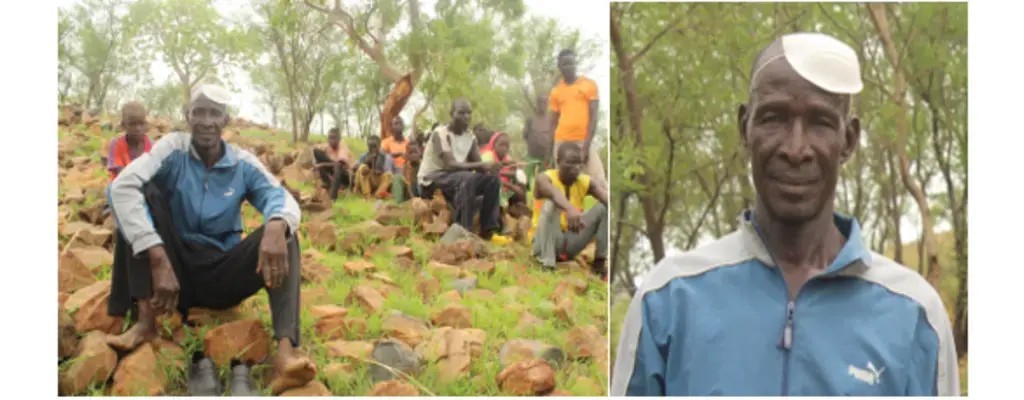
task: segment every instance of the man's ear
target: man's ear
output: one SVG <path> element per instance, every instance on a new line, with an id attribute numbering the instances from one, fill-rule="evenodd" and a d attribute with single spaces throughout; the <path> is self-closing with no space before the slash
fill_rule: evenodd
<path id="1" fill-rule="evenodd" d="M 742 104 L 738 106 L 737 115 L 737 121 L 741 142 L 746 149 L 748 146 L 748 141 L 747 130 L 749 118 L 749 112 L 750 110 L 747 104 Z"/>
<path id="2" fill-rule="evenodd" d="M 850 159 L 859 145 L 860 134 L 861 134 L 859 119 L 856 117 L 850 117 L 846 125 L 845 139 L 846 139 L 844 148 L 841 154 L 841 163 L 844 163 Z"/>

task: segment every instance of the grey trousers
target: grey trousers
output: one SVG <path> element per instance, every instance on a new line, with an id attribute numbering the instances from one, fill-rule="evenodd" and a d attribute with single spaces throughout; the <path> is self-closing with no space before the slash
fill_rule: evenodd
<path id="1" fill-rule="evenodd" d="M 562 255 L 568 259 L 575 258 L 587 245 L 591 240 L 596 238 L 596 244 L 595 259 L 606 259 L 608 240 L 608 210 L 604 204 L 599 203 L 582 214 L 582 219 L 587 226 L 577 234 L 561 230 L 561 220 L 562 210 L 552 200 L 545 200 L 543 204 L 540 217 L 534 234 L 532 246 L 534 256 L 546 267 L 553 267 L 558 260 L 557 256 Z"/>
<path id="2" fill-rule="evenodd" d="M 182 240 L 174 228 L 173 217 L 161 192 L 152 186 L 146 186 L 145 197 L 154 225 L 163 242 L 180 287 L 178 311 L 182 314 L 183 320 L 187 320 L 189 308 L 227 309 L 236 306 L 263 288 L 268 291 L 273 326 L 276 340 L 289 338 L 295 346 L 300 346 L 300 292 L 301 276 L 300 253 L 297 237 L 293 234 L 287 238 L 288 274 L 283 284 L 274 288 L 266 288 L 261 274 L 256 271 L 264 228 L 257 229 L 238 244 L 226 252 L 214 247 Z M 147 252 L 143 252 L 137 258 L 133 256 L 131 246 L 118 229 L 116 234 L 110 296 L 108 302 L 108 315 L 125 316 L 128 310 L 134 308 L 134 302 L 139 299 L 149 299 L 152 295 L 152 272 Z"/>

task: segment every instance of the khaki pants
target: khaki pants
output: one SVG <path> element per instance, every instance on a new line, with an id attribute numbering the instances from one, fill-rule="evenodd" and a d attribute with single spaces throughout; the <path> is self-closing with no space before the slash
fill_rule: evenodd
<path id="1" fill-rule="evenodd" d="M 354 181 L 355 187 L 362 195 L 367 197 L 374 196 L 381 198 L 387 197 L 391 187 L 392 175 L 390 172 L 380 173 L 371 169 L 366 164 L 361 164 L 356 172 Z"/>
<path id="2" fill-rule="evenodd" d="M 590 177 L 592 182 L 598 183 L 607 189 L 607 182 L 605 178 L 605 171 L 600 158 L 597 148 L 592 146 L 590 152 L 587 162 L 582 172 Z M 555 169 L 557 166 L 557 156 L 559 147 L 565 143 L 577 143 L 582 147 L 583 142 L 554 142 L 554 159 L 556 163 Z"/>

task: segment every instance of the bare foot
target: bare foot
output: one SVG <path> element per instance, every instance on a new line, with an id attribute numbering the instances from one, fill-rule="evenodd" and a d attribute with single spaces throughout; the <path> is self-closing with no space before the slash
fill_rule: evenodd
<path id="1" fill-rule="evenodd" d="M 158 334 L 154 324 L 140 322 L 135 324 L 127 331 L 119 335 L 107 337 L 107 344 L 113 348 L 120 351 L 129 352 L 141 345 L 145 343 L 150 342 L 157 338 Z"/>
<path id="2" fill-rule="evenodd" d="M 304 386 L 317 377 L 317 369 L 314 363 L 307 357 L 292 353 L 290 354 L 279 354 L 275 360 L 275 377 L 271 384 L 271 390 L 274 395 L 278 395 L 287 390 L 299 387 Z"/>

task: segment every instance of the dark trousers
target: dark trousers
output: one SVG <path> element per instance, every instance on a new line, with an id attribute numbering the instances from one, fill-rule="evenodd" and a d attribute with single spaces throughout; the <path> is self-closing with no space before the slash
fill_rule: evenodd
<path id="1" fill-rule="evenodd" d="M 332 199 L 336 199 L 340 187 L 351 187 L 351 179 L 350 174 L 344 163 L 335 162 L 323 151 L 319 149 L 314 149 L 314 153 L 315 163 L 323 163 L 332 162 L 334 167 L 318 167 L 317 171 L 323 185 L 329 189 L 329 193 Z"/>
<path id="2" fill-rule="evenodd" d="M 480 236 L 485 239 L 489 239 L 491 235 L 499 230 L 499 200 L 501 184 L 500 179 L 496 176 L 467 171 L 456 171 L 452 172 L 438 172 L 427 178 L 432 182 L 431 185 L 423 187 L 424 192 L 432 194 L 435 189 L 440 189 L 447 200 L 452 204 L 455 211 L 454 220 L 468 230 L 472 229 L 476 198 L 482 195 L 482 201 L 479 208 L 480 228 Z"/>
<path id="3" fill-rule="evenodd" d="M 178 310 L 187 321 L 189 308 L 198 307 L 221 310 L 236 306 L 266 286 L 262 276 L 257 270 L 260 243 L 265 228 L 259 228 L 234 247 L 225 252 L 213 246 L 182 240 L 175 229 L 167 202 L 159 189 L 150 186 L 145 189 L 146 202 L 156 230 L 161 239 L 180 286 Z M 147 251 L 134 256 L 130 245 L 118 229 L 114 250 L 114 260 L 108 309 L 108 315 L 124 317 L 137 299 L 149 299 L 152 295 L 152 271 Z M 300 253 L 297 237 L 293 233 L 287 240 L 288 273 L 283 285 L 268 290 L 275 339 L 289 338 L 296 347 L 300 342 L 300 292 L 301 276 Z"/>

